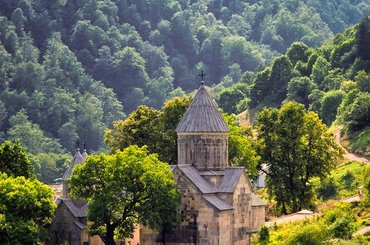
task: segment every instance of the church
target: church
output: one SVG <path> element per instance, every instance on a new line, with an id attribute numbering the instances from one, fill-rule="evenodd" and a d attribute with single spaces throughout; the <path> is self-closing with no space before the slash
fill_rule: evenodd
<path id="1" fill-rule="evenodd" d="M 159 234 L 146 228 L 140 228 L 140 245 L 160 244 L 175 245 L 195 244 L 204 245 L 208 244 L 215 245 L 242 245 L 250 244 L 250 235 L 258 231 L 259 227 L 265 223 L 265 204 L 254 192 L 244 167 L 228 166 L 228 137 L 229 129 L 207 91 L 202 83 L 185 114 L 176 128 L 178 149 L 178 164 L 170 166 L 176 180 L 178 189 L 182 196 L 180 208 L 182 223 L 172 231 L 165 234 Z"/>
<path id="2" fill-rule="evenodd" d="M 118 241 L 118 244 L 145 245 L 189 245 L 193 244 L 202 245 L 249 245 L 251 234 L 257 232 L 260 226 L 264 224 L 265 218 L 265 204 L 258 196 L 253 193 L 253 188 L 244 167 L 234 166 L 228 166 L 228 137 L 229 129 L 207 91 L 202 83 L 188 108 L 177 127 L 178 164 L 170 166 L 177 184 L 178 190 L 181 194 L 180 214 L 182 220 L 180 225 L 163 234 L 141 226 L 136 229 L 133 240 L 127 241 Z M 87 203 L 82 200 L 75 200 L 69 197 L 67 180 L 70 176 L 75 165 L 82 163 L 87 156 L 86 150 L 82 155 L 78 149 L 73 159 L 63 176 L 63 196 L 58 198 L 56 202 L 57 206 L 56 215 L 49 229 L 50 239 L 46 244 L 98 245 L 103 244 L 99 237 L 89 237 L 87 231 Z"/>

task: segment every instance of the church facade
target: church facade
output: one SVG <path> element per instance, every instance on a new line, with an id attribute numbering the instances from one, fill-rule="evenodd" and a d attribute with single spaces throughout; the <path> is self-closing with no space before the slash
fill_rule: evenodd
<path id="1" fill-rule="evenodd" d="M 182 223 L 171 231 L 164 234 L 157 233 L 147 228 L 140 228 L 140 245 L 159 244 L 198 244 L 227 245 L 250 244 L 250 235 L 258 230 L 265 220 L 265 203 L 254 193 L 247 174 L 243 167 L 228 166 L 228 135 L 229 129 L 205 88 L 202 84 L 193 100 L 176 129 L 178 137 L 178 165 L 170 166 L 176 180 L 178 189 L 182 196 L 180 208 Z"/>

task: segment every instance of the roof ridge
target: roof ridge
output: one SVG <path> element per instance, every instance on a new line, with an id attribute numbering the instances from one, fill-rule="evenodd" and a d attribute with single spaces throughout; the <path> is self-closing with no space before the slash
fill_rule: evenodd
<path id="1" fill-rule="evenodd" d="M 182 118 L 179 124 L 177 125 L 176 132 L 229 132 L 229 128 L 223 118 L 216 105 L 211 98 L 209 94 L 203 85 L 201 85 L 185 113 Z"/>

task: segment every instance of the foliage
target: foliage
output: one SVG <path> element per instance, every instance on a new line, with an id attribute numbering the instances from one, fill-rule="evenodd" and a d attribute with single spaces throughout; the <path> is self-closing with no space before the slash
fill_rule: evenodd
<path id="1" fill-rule="evenodd" d="M 328 229 L 332 237 L 344 239 L 349 239 L 352 237 L 352 233 L 356 230 L 355 219 L 354 215 L 352 214 L 350 204 L 342 203 L 330 208 L 325 214 L 323 218 L 324 224 L 328 226 Z"/>
<path id="2" fill-rule="evenodd" d="M 261 244 L 268 244 L 269 242 L 270 237 L 269 232 L 269 230 L 267 226 L 263 226 L 259 229 L 258 234 L 258 238 L 260 239 L 258 239 Z"/>
<path id="3" fill-rule="evenodd" d="M 190 97 L 174 97 L 174 98 L 166 102 L 163 106 L 161 111 L 145 106 L 140 106 L 124 120 L 116 121 L 112 130 L 107 130 L 106 133 L 105 140 L 107 144 L 113 152 L 118 149 L 122 149 L 132 145 L 136 145 L 140 146 L 147 145 L 150 152 L 158 154 L 160 160 L 175 164 L 177 161 L 177 148 L 176 144 L 177 136 L 175 132 L 175 129 L 185 111 L 190 103 Z"/>
<path id="4" fill-rule="evenodd" d="M 322 200 L 327 200 L 331 198 L 335 198 L 337 196 L 338 192 L 338 185 L 332 177 L 327 178 L 322 180 L 321 181 L 320 185 L 317 190 L 317 195 L 318 197 L 324 199 Z"/>
<path id="5" fill-rule="evenodd" d="M 111 155 L 90 156 L 83 164 L 76 166 L 70 179 L 69 184 L 72 195 L 76 198 L 81 198 L 87 200 L 89 205 L 88 214 L 88 218 L 90 222 L 89 231 L 92 234 L 99 235 L 106 244 L 114 244 L 114 237 L 121 238 L 126 238 L 130 237 L 134 229 L 135 225 L 140 224 L 146 225 L 153 228 L 160 229 L 172 223 L 176 223 L 177 219 L 176 211 L 179 200 L 179 196 L 176 190 L 176 185 L 172 173 L 166 164 L 158 160 L 157 156 L 149 153 L 146 147 L 131 146 L 121 151 L 117 151 Z"/>
<path id="6" fill-rule="evenodd" d="M 3 244 L 37 244 L 44 240 L 45 240 L 47 233 L 44 226 L 52 222 L 51 221 L 56 207 L 52 199 L 53 194 L 51 189 L 37 180 L 33 179 L 27 179 L 23 176 L 17 177 L 9 177 L 4 173 L 0 175 L 0 239 Z"/>
<path id="7" fill-rule="evenodd" d="M 261 111 L 256 119 L 256 126 L 258 130 L 258 138 L 260 142 L 259 152 L 263 162 L 267 164 L 268 171 L 266 180 L 270 195 L 274 196 L 278 205 L 281 209 L 282 213 L 286 213 L 290 211 L 294 212 L 310 205 L 312 198 L 312 187 L 308 181 L 313 177 L 324 177 L 334 166 L 335 161 L 342 153 L 342 149 L 336 145 L 333 135 L 327 131 L 325 125 L 321 122 L 316 114 L 312 112 L 306 112 L 303 105 L 295 102 L 287 102 L 279 109 L 271 108 L 267 108 Z"/>
<path id="8" fill-rule="evenodd" d="M 257 154 L 255 145 L 257 144 L 252 138 L 251 128 L 245 127 L 240 127 L 238 124 L 237 119 L 235 115 L 224 115 L 224 118 L 230 130 L 229 135 L 229 146 L 228 150 L 229 164 L 236 166 L 243 166 L 247 171 L 250 178 L 254 179 L 258 177 L 258 173 L 257 169 L 259 164 L 262 158 Z"/>
<path id="9" fill-rule="evenodd" d="M 23 176 L 26 178 L 34 178 L 34 169 L 25 149 L 21 145 L 19 142 L 5 141 L 0 146 L 0 172 L 7 174 L 9 176 L 17 177 L 19 176 Z"/>

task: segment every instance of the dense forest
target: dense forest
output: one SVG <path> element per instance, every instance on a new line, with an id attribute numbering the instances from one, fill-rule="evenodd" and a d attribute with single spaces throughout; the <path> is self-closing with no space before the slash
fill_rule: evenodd
<path id="1" fill-rule="evenodd" d="M 365 17 L 360 23 L 337 35 L 318 48 L 310 48 L 302 43 L 294 43 L 290 46 L 285 54 L 276 58 L 271 65 L 254 73 L 252 81 L 241 81 L 228 88 L 221 91 L 219 101 L 221 107 L 228 113 L 237 113 L 244 109 L 248 106 L 251 117 L 263 107 L 277 107 L 287 101 L 293 100 L 305 105 L 307 109 L 317 112 L 324 123 L 329 126 L 334 122 L 344 126 L 342 131 L 353 141 L 349 147 L 356 152 L 364 154 L 370 154 L 370 66 L 370 17 Z"/>
<path id="2" fill-rule="evenodd" d="M 301 96 L 298 87 L 310 86 L 309 100 L 301 101 L 320 113 L 319 108 L 331 105 L 328 100 L 341 98 L 352 104 L 357 95 L 346 100 L 339 84 L 343 80 L 368 79 L 366 71 L 358 73 L 366 63 L 357 61 L 357 54 L 366 55 L 361 51 L 357 53 L 358 42 L 363 42 L 356 33 L 357 27 L 348 30 L 320 48 L 312 49 L 307 47 L 318 47 L 337 33 L 360 21 L 370 13 L 370 0 L 334 0 L 324 1 L 232 0 L 228 1 L 214 0 L 181 0 L 141 1 L 127 0 L 61 0 L 57 1 L 37 0 L 20 0 L 8 1 L 0 0 L 0 140 L 18 139 L 32 155 L 37 168 L 50 168 L 50 176 L 42 176 L 43 180 L 49 181 L 62 170 L 69 157 L 66 153 L 74 150 L 77 140 L 87 142 L 87 148 L 93 150 L 102 149 L 104 130 L 112 125 L 113 121 L 123 118 L 142 104 L 159 109 L 167 99 L 193 91 L 198 85 L 200 69 L 207 73 L 206 82 L 207 86 L 216 86 L 221 93 L 218 101 L 226 113 L 236 112 L 262 104 L 269 105 L 278 104 L 287 97 Z M 275 91 L 282 91 L 273 103 L 261 102 Z M 318 62 L 323 62 L 325 71 L 315 71 Z M 363 26 L 365 38 L 368 33 L 368 21 Z M 270 90 L 263 87 L 271 82 L 275 83 Z M 323 119 L 329 124 L 333 117 Z M 354 85 L 348 80 L 347 89 Z M 304 43 L 291 46 L 295 41 Z M 284 64 L 289 71 L 283 73 Z M 322 82 L 324 76 L 330 82 Z M 288 85 L 288 96 L 284 93 Z M 321 115 L 331 116 L 324 111 Z M 279 57 L 287 51 L 287 55 Z M 365 92 L 360 86 L 359 91 Z"/>

